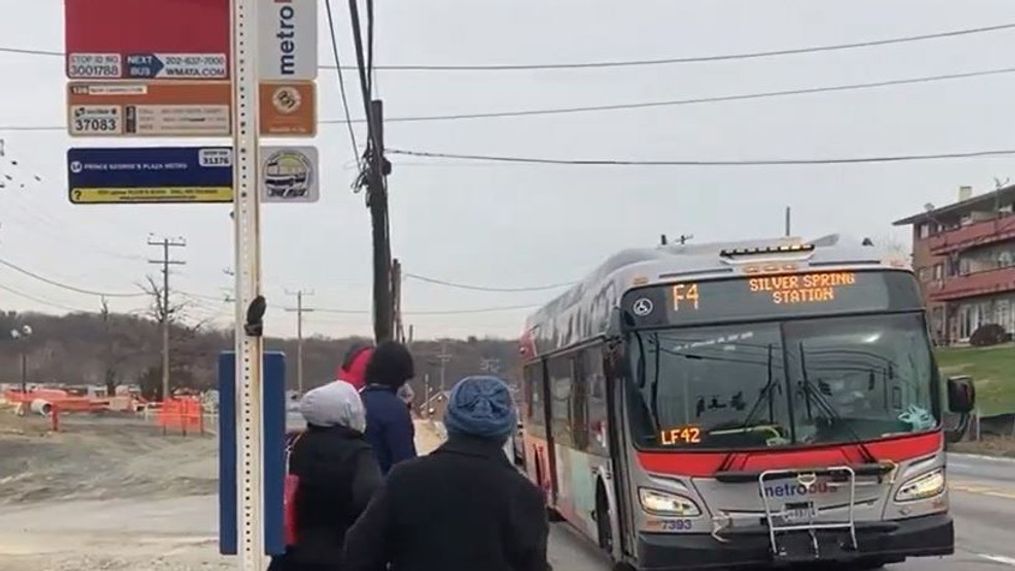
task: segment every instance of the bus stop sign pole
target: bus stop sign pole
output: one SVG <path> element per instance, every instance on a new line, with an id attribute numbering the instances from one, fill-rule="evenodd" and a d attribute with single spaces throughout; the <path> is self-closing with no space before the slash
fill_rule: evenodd
<path id="1" fill-rule="evenodd" d="M 263 364 L 263 342 L 260 325 L 263 309 L 259 312 L 253 308 L 264 302 L 261 297 L 260 236 L 260 209 L 258 187 L 258 114 L 258 21 L 256 0 L 230 0 L 232 39 L 232 119 L 234 183 L 233 212 L 235 236 L 235 311 L 237 479 L 238 556 L 241 571 L 265 571 L 263 436 L 263 404 L 262 400 Z M 251 322 L 256 313 L 257 328 Z"/>

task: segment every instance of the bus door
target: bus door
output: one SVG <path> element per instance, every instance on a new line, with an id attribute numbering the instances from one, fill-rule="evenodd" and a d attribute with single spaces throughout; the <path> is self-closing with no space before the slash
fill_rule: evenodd
<path id="1" fill-rule="evenodd" d="M 557 474 L 556 447 L 556 433 L 552 412 L 553 401 L 552 379 L 549 373 L 549 360 L 544 358 L 541 362 L 540 369 L 543 381 L 541 385 L 543 390 L 544 416 L 546 425 L 547 445 L 546 456 L 548 464 L 543 464 L 543 468 L 547 470 L 550 481 L 550 495 L 548 499 L 550 506 L 556 506 L 558 500 L 559 488 Z M 548 475 L 544 473 L 544 478 Z"/>
<path id="2" fill-rule="evenodd" d="M 525 452 L 526 458 L 526 471 L 534 483 L 545 493 L 548 504 L 553 505 L 555 496 L 552 473 L 554 464 L 553 456 L 554 440 L 549 415 L 549 393 L 544 359 L 525 364 L 524 373 L 527 405 L 526 410 L 527 420 L 525 424 L 526 436 Z"/>
<path id="3" fill-rule="evenodd" d="M 612 355 L 610 345 L 603 345 L 602 358 L 606 381 L 606 392 L 608 412 L 608 442 L 613 468 L 614 495 L 617 508 L 617 517 L 619 537 L 619 553 L 634 556 L 636 543 L 634 518 L 632 508 L 630 463 L 628 452 L 632 446 L 626 426 L 624 410 L 625 394 L 624 385 L 626 377 L 624 373 L 625 368 L 621 364 L 624 357 L 618 352 Z"/>

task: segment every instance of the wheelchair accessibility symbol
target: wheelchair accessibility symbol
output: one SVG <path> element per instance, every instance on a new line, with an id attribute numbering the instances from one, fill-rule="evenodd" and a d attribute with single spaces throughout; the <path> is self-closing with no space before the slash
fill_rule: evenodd
<path id="1" fill-rule="evenodd" d="M 635 316 L 644 317 L 650 315 L 654 308 L 652 301 L 646 298 L 640 298 L 634 302 L 632 309 Z"/>

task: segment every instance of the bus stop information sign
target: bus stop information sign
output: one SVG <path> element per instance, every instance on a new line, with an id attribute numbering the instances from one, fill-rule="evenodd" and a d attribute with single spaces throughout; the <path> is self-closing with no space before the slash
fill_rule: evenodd
<path id="1" fill-rule="evenodd" d="M 229 0 L 181 0 L 172 2 L 125 0 L 65 0 L 66 73 L 70 79 L 120 79 L 219 80 L 229 78 L 230 34 Z"/>
<path id="2" fill-rule="evenodd" d="M 75 148 L 68 151 L 67 166 L 71 202 L 77 204 L 143 203 L 147 202 L 170 203 L 227 203 L 233 200 L 233 170 L 232 149 L 228 147 L 147 147 L 143 148 Z"/>

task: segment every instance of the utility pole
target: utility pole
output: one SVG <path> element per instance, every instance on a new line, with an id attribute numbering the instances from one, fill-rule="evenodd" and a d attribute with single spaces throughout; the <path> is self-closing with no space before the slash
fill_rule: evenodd
<path id="1" fill-rule="evenodd" d="M 374 277 L 374 325 L 376 342 L 393 339 L 394 321 L 392 269 L 390 246 L 390 231 L 388 213 L 388 200 L 386 178 L 392 168 L 384 156 L 383 113 L 383 103 L 379 100 L 374 100 L 370 102 L 369 127 L 370 135 L 369 164 L 367 176 L 368 190 L 367 201 L 371 213 L 372 229 Z"/>
<path id="2" fill-rule="evenodd" d="M 162 247 L 162 260 L 149 260 L 149 264 L 162 265 L 163 283 L 161 299 L 157 300 L 158 307 L 160 306 L 158 314 L 161 322 L 162 330 L 162 397 L 163 403 L 170 398 L 169 378 L 170 374 L 170 341 L 169 271 L 170 265 L 185 265 L 184 261 L 170 259 L 170 247 L 186 247 L 186 241 L 182 238 L 164 238 L 157 240 L 149 235 L 148 245 Z"/>
<path id="3" fill-rule="evenodd" d="M 452 357 L 451 355 L 447 353 L 447 341 L 442 341 L 441 346 L 441 353 L 437 357 L 440 362 L 440 389 L 442 393 L 446 390 L 446 364 L 451 361 Z"/>
<path id="4" fill-rule="evenodd" d="M 305 291 L 301 289 L 294 292 L 286 291 L 287 295 L 295 296 L 297 300 L 297 308 L 286 308 L 286 312 L 295 312 L 297 315 L 297 336 L 298 340 L 297 353 L 297 391 L 301 396 L 304 391 L 304 378 L 303 339 L 303 313 L 314 312 L 314 309 L 304 307 L 303 302 L 303 297 L 315 295 L 313 291 Z"/>
<path id="5" fill-rule="evenodd" d="M 406 341 L 402 318 L 401 301 L 402 274 L 400 261 L 397 259 L 392 260 L 391 280 L 392 286 L 392 311 L 395 339 L 402 343 Z"/>
<path id="6" fill-rule="evenodd" d="M 367 23 L 369 29 L 368 44 L 364 43 L 363 32 L 360 19 L 358 0 L 349 0 L 349 8 L 360 87 L 368 124 L 368 139 L 363 170 L 358 183 L 367 187 L 367 205 L 371 213 L 374 281 L 373 285 L 374 325 L 375 338 L 378 343 L 392 339 L 394 325 L 392 295 L 390 237 L 388 210 L 387 177 L 391 172 L 391 164 L 385 157 L 383 124 L 384 114 L 382 101 L 373 97 L 373 26 L 374 16 L 372 2 L 368 2 Z"/>

